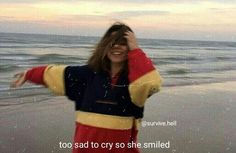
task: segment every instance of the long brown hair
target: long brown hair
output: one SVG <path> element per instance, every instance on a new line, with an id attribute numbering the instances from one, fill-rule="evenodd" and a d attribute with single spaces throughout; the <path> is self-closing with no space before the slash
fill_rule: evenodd
<path id="1" fill-rule="evenodd" d="M 128 31 L 132 31 L 130 27 L 129 27 L 123 23 L 119 22 L 115 22 L 106 32 L 95 47 L 91 56 L 88 61 L 88 66 L 97 72 L 102 71 L 110 71 L 110 65 L 111 63 L 107 56 L 107 53 L 112 47 L 115 43 L 118 43 L 125 40 L 127 44 L 127 40 L 124 37 L 125 32 Z M 126 61 L 124 65 L 124 71 L 128 72 L 127 61 Z M 115 34 L 111 34 L 114 33 L 115 31 Z"/>

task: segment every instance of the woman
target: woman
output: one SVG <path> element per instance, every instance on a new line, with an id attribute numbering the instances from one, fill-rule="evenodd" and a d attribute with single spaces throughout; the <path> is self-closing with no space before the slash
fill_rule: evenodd
<path id="1" fill-rule="evenodd" d="M 145 100 L 154 93 L 159 91 L 161 84 L 161 78 L 158 72 L 154 67 L 150 59 L 146 57 L 145 53 L 139 48 L 134 34 L 128 26 L 122 23 L 114 23 L 107 31 L 95 48 L 93 53 L 89 60 L 87 65 L 81 66 L 50 65 L 33 68 L 25 72 L 17 74 L 18 79 L 12 83 L 11 87 L 18 87 L 23 85 L 27 80 L 37 84 L 41 84 L 50 89 L 56 94 L 66 96 L 71 100 L 75 102 L 75 108 L 77 113 L 73 152 L 76 153 L 89 153 L 93 152 L 100 153 L 112 152 L 127 153 L 139 153 L 139 148 L 131 147 L 127 143 L 136 143 L 137 139 L 138 127 L 143 116 L 143 112 Z M 89 148 L 83 148 L 79 146 L 83 143 L 89 143 Z M 110 143 L 109 147 L 103 144 Z M 100 144 L 95 146 L 95 143 Z"/>

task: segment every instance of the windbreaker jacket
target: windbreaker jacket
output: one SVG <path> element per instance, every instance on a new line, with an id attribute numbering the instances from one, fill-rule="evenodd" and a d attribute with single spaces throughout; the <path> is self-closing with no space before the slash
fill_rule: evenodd
<path id="1" fill-rule="evenodd" d="M 82 124 L 97 127 L 112 129 L 129 129 L 133 127 L 134 121 L 139 122 L 139 119 L 143 117 L 143 112 L 144 104 L 147 98 L 160 90 L 161 84 L 161 78 L 159 73 L 154 67 L 152 62 L 141 49 L 136 49 L 128 52 L 128 65 L 129 73 L 128 74 L 121 73 L 113 88 L 111 82 L 110 74 L 105 72 L 95 72 L 86 65 L 82 66 L 49 65 L 33 68 L 26 73 L 26 79 L 37 84 L 42 84 L 49 88 L 57 95 L 65 95 L 71 100 L 75 102 L 75 109 L 77 113 L 76 121 Z"/>

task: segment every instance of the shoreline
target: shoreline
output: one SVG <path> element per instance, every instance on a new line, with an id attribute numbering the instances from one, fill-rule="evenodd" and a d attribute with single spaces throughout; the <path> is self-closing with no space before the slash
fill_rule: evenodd
<path id="1" fill-rule="evenodd" d="M 35 88 L 28 85 L 27 87 L 21 88 L 16 89 L 6 88 L 6 90 L 0 90 L 2 92 L 0 95 L 0 109 L 4 108 L 5 107 L 17 105 L 21 105 L 27 103 L 31 103 L 44 102 L 48 100 L 53 99 L 55 96 L 47 89 L 42 86 L 35 86 Z M 224 81 L 213 82 L 203 83 L 205 82 L 194 84 L 186 84 L 170 85 L 166 85 L 161 88 L 164 89 L 172 89 L 186 87 L 188 88 L 202 86 L 206 87 L 209 86 L 214 86 L 214 84 L 225 84 L 232 83 L 236 82 L 236 80 L 228 80 Z M 18 101 L 14 102 L 12 102 L 12 99 L 18 99 Z M 26 102 L 21 102 L 23 101 L 28 101 Z M 4 93 L 5 91 L 5 95 Z"/>
<path id="2" fill-rule="evenodd" d="M 236 145 L 232 142 L 236 142 L 236 136 L 235 132 L 236 126 L 235 120 L 236 116 L 236 106 L 235 102 L 236 96 L 236 81 L 229 81 L 222 83 L 216 83 L 200 85 L 169 87 L 163 87 L 160 93 L 156 94 L 147 100 L 143 121 L 150 122 L 173 122 L 172 126 L 163 126 L 163 124 L 150 124 L 140 127 L 139 136 L 139 143 L 144 144 L 158 141 L 163 142 L 170 141 L 170 148 L 161 149 L 153 148 L 143 148 L 141 152 L 148 153 L 165 152 L 169 153 L 176 152 L 189 152 L 194 153 L 205 152 L 209 152 L 213 153 L 218 152 L 231 153 L 236 151 Z M 3 152 L 11 153 L 20 152 L 33 152 L 37 153 L 48 152 L 60 152 L 58 153 L 70 152 L 70 149 L 60 149 L 58 142 L 72 142 L 75 123 L 75 117 L 74 104 L 65 97 L 54 97 L 42 102 L 37 102 L 18 105 L 5 106 L 1 108 L 0 115 L 0 122 L 1 126 L 0 135 L 0 147 Z M 16 98 L 11 100 L 17 100 Z"/>

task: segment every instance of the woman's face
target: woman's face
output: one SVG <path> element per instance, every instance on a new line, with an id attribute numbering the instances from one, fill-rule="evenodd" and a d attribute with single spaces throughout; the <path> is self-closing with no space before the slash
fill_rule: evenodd
<path id="1" fill-rule="evenodd" d="M 112 62 L 111 63 L 115 64 L 116 62 L 116 64 L 125 62 L 127 58 L 128 48 L 126 41 L 127 40 L 124 40 L 118 43 L 115 43 L 112 45 L 110 50 L 108 51 L 107 55 L 108 59 Z"/>
<path id="2" fill-rule="evenodd" d="M 123 63 L 127 58 L 127 56 L 128 48 L 126 44 L 114 44 L 111 49 L 111 50 L 108 51 L 107 55 L 108 59 L 112 62 L 110 63 Z"/>

